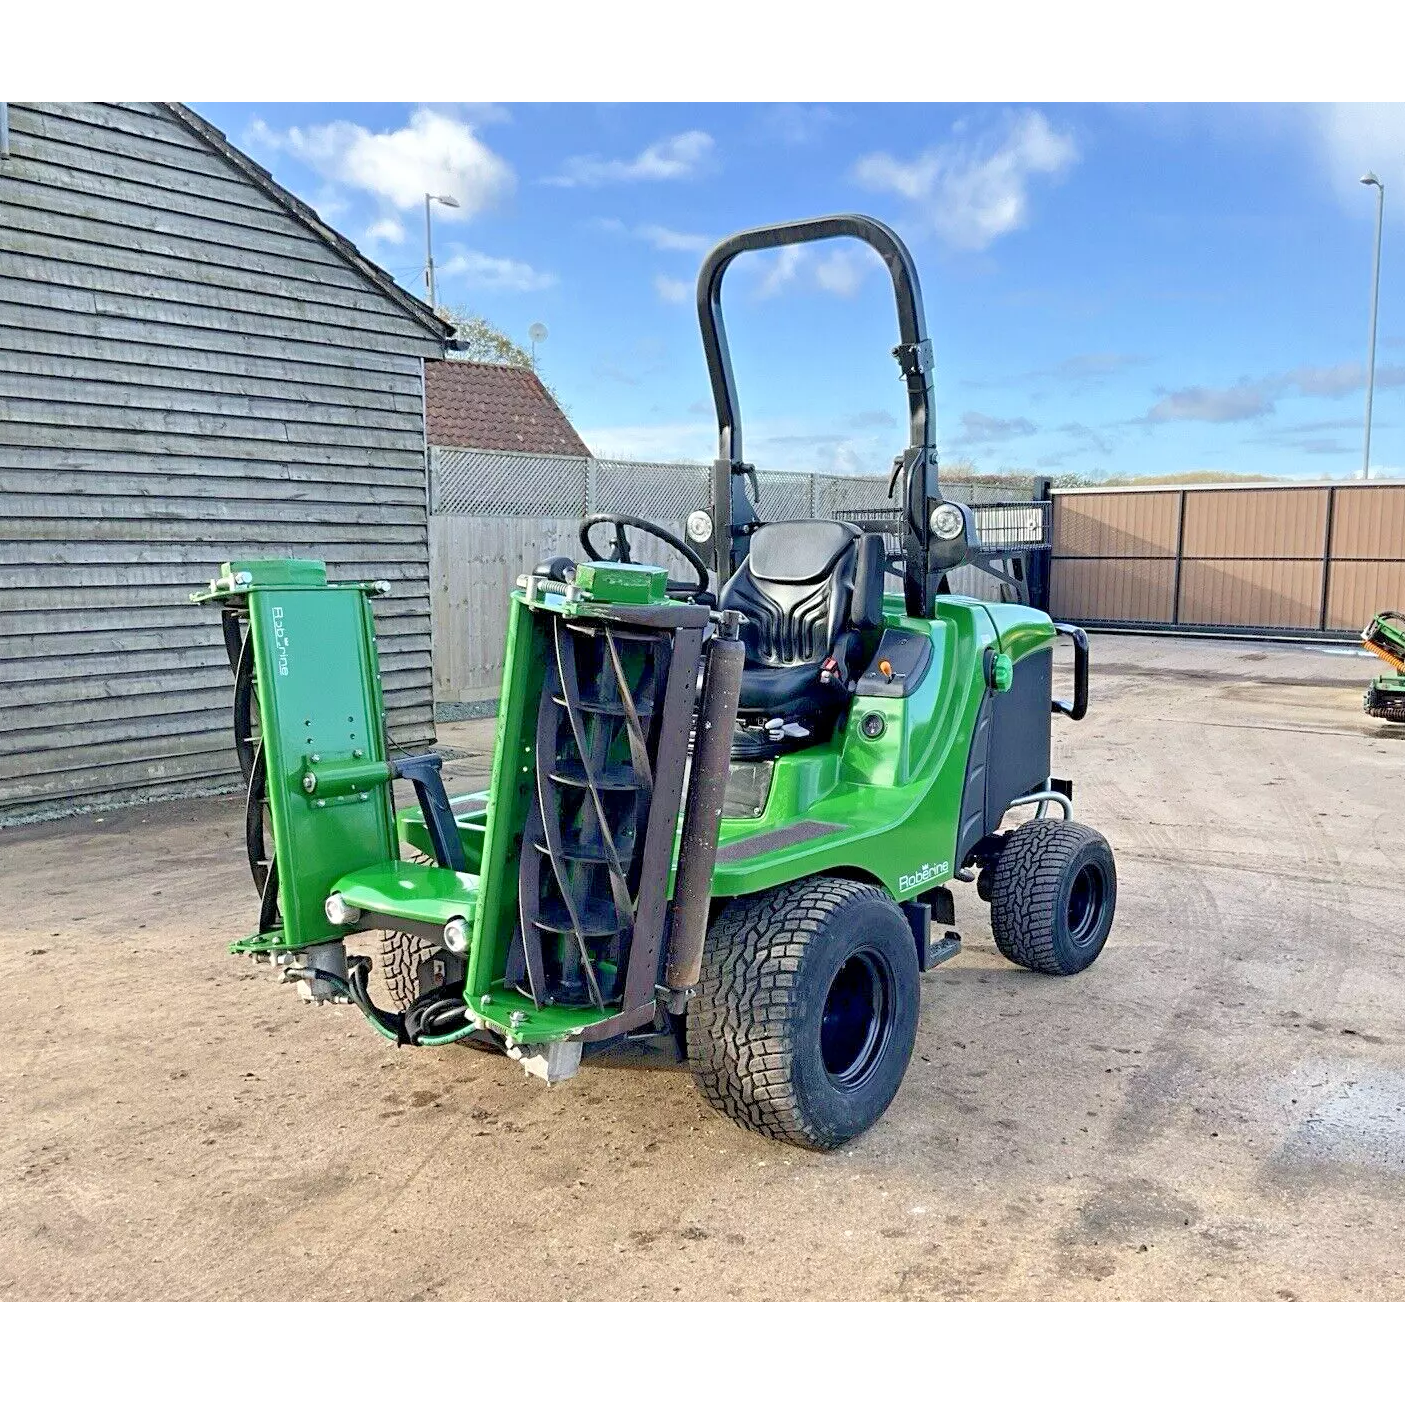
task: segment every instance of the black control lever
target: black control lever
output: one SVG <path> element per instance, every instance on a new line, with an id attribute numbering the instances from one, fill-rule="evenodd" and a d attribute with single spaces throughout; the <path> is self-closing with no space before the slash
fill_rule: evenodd
<path id="1" fill-rule="evenodd" d="M 442 758 L 432 753 L 395 760 L 392 764 L 393 775 L 412 783 L 430 838 L 436 861 L 442 867 L 462 872 L 468 869 L 458 828 L 441 775 Z"/>

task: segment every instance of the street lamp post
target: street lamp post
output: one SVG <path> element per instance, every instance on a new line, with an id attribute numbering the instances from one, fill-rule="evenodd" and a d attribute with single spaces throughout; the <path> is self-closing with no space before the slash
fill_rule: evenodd
<path id="1" fill-rule="evenodd" d="M 1371 171 L 1361 178 L 1362 185 L 1375 186 L 1377 190 L 1377 210 L 1367 374 L 1366 387 L 1363 479 L 1370 480 L 1370 449 L 1377 326 L 1383 211 L 1384 187 L 1382 181 Z"/>
<path id="2" fill-rule="evenodd" d="M 451 208 L 459 208 L 459 202 L 455 197 L 447 195 L 436 195 L 425 193 L 426 278 L 428 301 L 431 308 L 437 307 L 434 265 L 432 249 L 431 203 L 438 203 Z"/>

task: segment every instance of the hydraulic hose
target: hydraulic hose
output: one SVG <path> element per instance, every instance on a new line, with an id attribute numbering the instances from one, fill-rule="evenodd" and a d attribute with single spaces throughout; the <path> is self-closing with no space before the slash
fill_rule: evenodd
<path id="1" fill-rule="evenodd" d="M 484 1032 L 468 1021 L 469 1012 L 460 994 L 447 987 L 441 986 L 422 995 L 403 1013 L 394 1013 L 377 1007 L 369 995 L 368 984 L 372 961 L 367 956 L 350 956 L 348 960 L 348 981 L 344 983 L 347 995 L 356 1004 L 373 1028 L 386 1039 L 399 1045 L 433 1046 L 461 1041 L 476 1035 L 482 1037 Z M 443 1028 L 455 1020 L 461 1022 L 458 1028 Z M 337 977 L 331 977 L 333 984 L 343 984 Z"/>

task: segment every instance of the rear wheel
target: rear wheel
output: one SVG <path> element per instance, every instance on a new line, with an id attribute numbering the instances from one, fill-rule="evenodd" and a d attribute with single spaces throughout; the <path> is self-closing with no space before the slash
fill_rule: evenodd
<path id="1" fill-rule="evenodd" d="M 873 1125 L 893 1100 L 910 1060 L 916 1033 L 920 988 L 915 941 L 907 921 L 892 899 L 875 886 L 845 879 L 817 877 L 731 902 L 709 929 L 700 984 L 686 1015 L 687 1054 L 695 1082 L 711 1105 L 741 1125 L 784 1141 L 818 1149 L 835 1148 Z"/>
<path id="2" fill-rule="evenodd" d="M 1074 975 L 1091 965 L 1105 945 L 1115 913 L 1117 884 L 1115 864 L 1107 839 L 1090 827 L 1070 821 L 1037 818 L 1019 826 L 1009 837 L 996 861 L 991 889 L 991 924 L 997 947 L 1006 958 L 1031 970 L 1050 975 Z"/>

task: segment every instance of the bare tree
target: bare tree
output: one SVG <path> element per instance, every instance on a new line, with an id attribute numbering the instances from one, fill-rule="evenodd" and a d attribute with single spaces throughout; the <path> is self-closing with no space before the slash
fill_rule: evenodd
<path id="1" fill-rule="evenodd" d="M 443 305 L 435 309 L 438 315 L 454 326 L 458 348 L 447 353 L 447 359 L 532 368 L 533 362 L 531 354 L 515 342 L 510 336 L 481 316 L 472 314 L 465 308 L 453 305 Z"/>

